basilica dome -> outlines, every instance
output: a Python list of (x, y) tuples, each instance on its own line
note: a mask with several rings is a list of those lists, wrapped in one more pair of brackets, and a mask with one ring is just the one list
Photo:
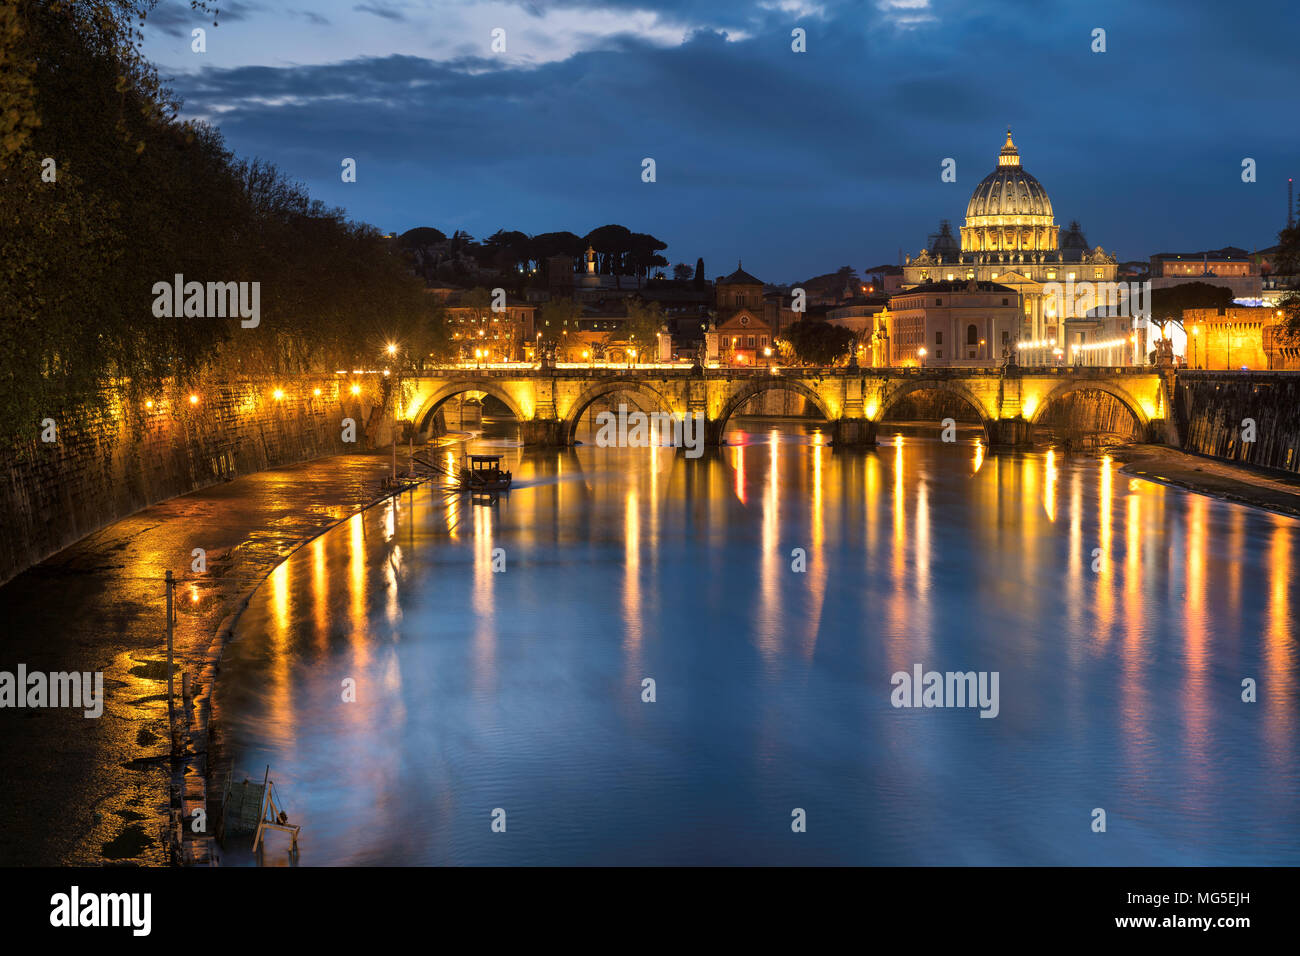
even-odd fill
[(963, 252), (996, 252), (1051, 251), (1057, 249), (1058, 233), (1050, 200), (1043, 185), (1021, 166), (1019, 153), (1008, 128), (1006, 141), (1000, 152), (997, 167), (977, 185), (968, 204), (965, 225), (961, 230), (961, 247)]

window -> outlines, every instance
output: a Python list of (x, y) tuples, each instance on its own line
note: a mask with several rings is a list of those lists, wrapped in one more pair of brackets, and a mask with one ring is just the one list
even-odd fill
[(1005, 347), (1009, 342), (1009, 333), (1006, 329), (1001, 332), (1001, 342)]
[(936, 359), (942, 359), (943, 355), (942, 349), (936, 349), (935, 355)]
[(747, 346), (751, 348), (755, 346), (755, 337), (751, 335), (747, 337)]
[(967, 330), (967, 345), (977, 345), (979, 340), (978, 337), (978, 331), (976, 325), (970, 323)]
[(1004, 297), (1002, 300), (1002, 305), (1004, 306), (1008, 306), (1009, 304), (1009, 299)]
[(943, 340), (941, 331), (936, 331), (935, 336), (935, 345), (941, 345)]
[(942, 306), (942, 298), (936, 298), (935, 303), (936, 306)]

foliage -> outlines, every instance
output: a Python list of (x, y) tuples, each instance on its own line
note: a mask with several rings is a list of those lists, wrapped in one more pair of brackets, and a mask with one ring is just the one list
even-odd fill
[(657, 340), (657, 335), (665, 322), (658, 302), (646, 304), (637, 298), (631, 298), (626, 301), (627, 320), (624, 325), (624, 339), (635, 344), (639, 352), (649, 356)]
[[(0, 320), (0, 420), (6, 439), (29, 435), (41, 417), (66, 417), (70, 409), (104, 407), (103, 391), (120, 384), (134, 400), (207, 373), (279, 374), (351, 367), (378, 356), (388, 341), (399, 341), (412, 358), (439, 350), (447, 337), (439, 313), (390, 240), (322, 205), (270, 164), (234, 158), (214, 128), (176, 119), (179, 105), (139, 53), (139, 25), (153, 4), (145, 0), (19, 1), (0, 8)], [(155, 283), (171, 284), (176, 274), (188, 281), (260, 283), (260, 324), (243, 328), (238, 319), (155, 316)]]
[(1190, 309), (1225, 308), (1232, 306), (1233, 293), (1229, 288), (1202, 282), (1189, 282), (1152, 290), (1151, 319), (1159, 326), (1170, 320), (1181, 323), (1183, 310)]
[[(1275, 275), (1294, 277), (1300, 276), (1300, 224), (1283, 230), (1279, 234), (1279, 248), (1273, 263)], [(1285, 314), (1283, 323), (1291, 337), (1300, 337), (1300, 289), (1293, 285), (1281, 298), (1279, 303)]]
[(817, 320), (806, 319), (795, 323), (786, 330), (783, 341), (787, 344), (795, 360), (800, 364), (819, 366), (829, 366), (850, 353), (854, 343), (854, 335), (849, 329)]

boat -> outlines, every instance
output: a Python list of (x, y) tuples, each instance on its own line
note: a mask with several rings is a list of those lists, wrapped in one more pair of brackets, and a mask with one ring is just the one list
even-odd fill
[(512, 473), (501, 469), (500, 464), (503, 456), (495, 455), (466, 455), (459, 472), (459, 487), (461, 491), (473, 494), (485, 494), (510, 490), (512, 479)]

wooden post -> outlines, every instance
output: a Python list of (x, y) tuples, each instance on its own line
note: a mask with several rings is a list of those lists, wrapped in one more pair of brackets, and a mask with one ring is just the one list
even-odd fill
[(263, 794), (259, 810), (258, 825), (256, 830), (253, 848), (253, 852), (256, 853), (260, 843), (266, 816), (267, 804), (270, 795), (269, 784), (269, 765), (267, 765), (264, 777)]
[(166, 570), (166, 624), (167, 646), (167, 672), (169, 723), (172, 730), (172, 738), (174, 742), (174, 715), (173, 654), (174, 647), (173, 606), (173, 593), (175, 584), (172, 571)]

